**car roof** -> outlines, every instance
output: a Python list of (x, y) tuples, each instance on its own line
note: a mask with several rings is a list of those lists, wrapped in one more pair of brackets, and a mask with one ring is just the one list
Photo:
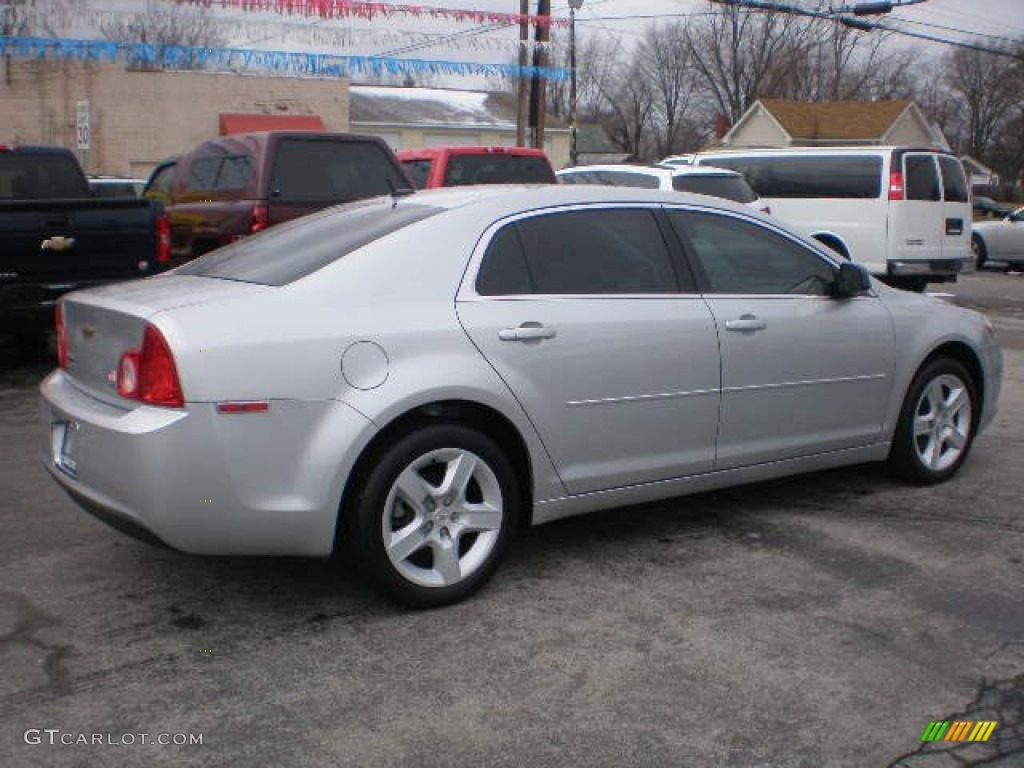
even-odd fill
[(399, 206), (404, 200), (451, 210), (458, 209), (470, 210), (475, 208), (496, 219), (521, 213), (571, 205), (610, 204), (640, 204), (669, 205), (689, 204), (763, 218), (748, 206), (722, 198), (675, 191), (604, 185), (524, 184), (449, 187), (422, 190), (406, 197), (397, 198)]
[(546, 154), (543, 150), (536, 148), (474, 145), (459, 145), (457, 146), (446, 146), (413, 148), (400, 150), (395, 154), (401, 159), (419, 159), (434, 158), (446, 155), (489, 155), (487, 154), (539, 157), (546, 158)]
[(609, 164), (605, 165), (589, 165), (563, 169), (557, 172), (558, 175), (580, 172), (591, 172), (636, 173), (658, 177), (697, 176), (741, 176), (737, 171), (707, 166), (645, 165)]

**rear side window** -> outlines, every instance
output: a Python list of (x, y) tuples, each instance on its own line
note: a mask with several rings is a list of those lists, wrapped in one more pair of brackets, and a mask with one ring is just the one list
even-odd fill
[(389, 201), (373, 200), (353, 204), (341, 210), (334, 209), (302, 218), (264, 231), (212, 252), (177, 269), (176, 274), (192, 275), (277, 286), (285, 285), (315, 272), (377, 239), (441, 212), (441, 208), (403, 202), (396, 205)]
[(874, 199), (881, 195), (882, 157), (875, 155), (853, 156), (823, 155), (815, 156), (781, 155), (765, 157), (710, 157), (704, 163), (741, 172), (755, 192), (762, 197), (789, 198), (837, 198)]
[(214, 154), (196, 157), (189, 166), (186, 184), (186, 191), (230, 191), (244, 189), (252, 174), (252, 159), (246, 154)]
[(147, 184), (144, 193), (144, 197), (162, 200), (166, 200), (170, 195), (176, 164), (172, 163), (157, 168), (154, 172)]
[(479, 184), (557, 183), (552, 170), (546, 159), (540, 157), (503, 154), (482, 154), (450, 155), (445, 169), (444, 186), (457, 186)]
[(426, 159), (402, 160), (404, 170), (415, 188), (420, 189), (425, 188), (428, 180), (433, 163), (433, 159)]
[(756, 200), (757, 196), (743, 178), (738, 176), (716, 176), (678, 175), (673, 178), (673, 188), (677, 191), (709, 195), (726, 199), (745, 204)]
[(597, 175), (601, 182), (608, 185), (649, 189), (658, 189), (660, 185), (660, 181), (659, 177), (647, 174), (625, 171), (602, 171), (597, 173)]
[(507, 226), (495, 236), (485, 255), (477, 281), (477, 291), (483, 295), (499, 295), (519, 293), (582, 295), (613, 294), (676, 293), (678, 285), (668, 250), (652, 212), (645, 209), (603, 209), (580, 211), (568, 211), (537, 216)]
[(957, 159), (944, 155), (939, 155), (938, 160), (942, 174), (943, 196), (947, 202), (969, 202), (969, 191), (963, 167)]
[(932, 154), (909, 154), (904, 156), (904, 164), (906, 199), (916, 201), (941, 201), (941, 191), (937, 168)]
[(276, 202), (315, 203), (338, 203), (389, 194), (394, 190), (408, 187), (408, 183), (385, 147), (376, 143), (366, 142), (289, 138), (278, 142), (269, 191)]

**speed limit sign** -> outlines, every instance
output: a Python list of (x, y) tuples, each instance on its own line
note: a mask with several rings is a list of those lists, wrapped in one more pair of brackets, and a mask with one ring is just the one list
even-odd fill
[(90, 149), (90, 143), (89, 102), (86, 100), (77, 101), (76, 129), (77, 145), (77, 149)]

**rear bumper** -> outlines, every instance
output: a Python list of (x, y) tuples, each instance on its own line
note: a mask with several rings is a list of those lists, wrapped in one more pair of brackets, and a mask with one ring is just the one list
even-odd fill
[[(356, 455), (377, 430), (364, 416), (338, 401), (273, 401), (267, 414), (219, 415), (211, 403), (191, 403), (182, 410), (143, 406), (127, 410), (104, 403), (79, 390), (62, 371), (55, 371), (41, 385), (42, 459), (48, 471), (77, 504), (113, 527), (146, 541), (195, 554), (329, 556), (332, 551), (341, 493)], [(74, 461), (66, 461), (57, 438), (69, 423), (75, 432)]]
[(915, 276), (935, 278), (939, 281), (943, 281), (947, 279), (954, 279), (963, 270), (964, 259), (926, 260), (890, 260), (888, 264), (888, 274), (895, 276)]

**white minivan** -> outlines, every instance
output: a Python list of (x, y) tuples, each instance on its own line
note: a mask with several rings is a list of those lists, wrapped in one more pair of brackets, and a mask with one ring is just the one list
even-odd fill
[(963, 168), (957, 156), (939, 150), (902, 147), (847, 147), (839, 148), (795, 148), (710, 151), (664, 160), (664, 164), (704, 164), (740, 171), (776, 217), (848, 258), (859, 262), (894, 286), (921, 291), (928, 282), (952, 282), (969, 261), (971, 237), (971, 209), (969, 188)]

